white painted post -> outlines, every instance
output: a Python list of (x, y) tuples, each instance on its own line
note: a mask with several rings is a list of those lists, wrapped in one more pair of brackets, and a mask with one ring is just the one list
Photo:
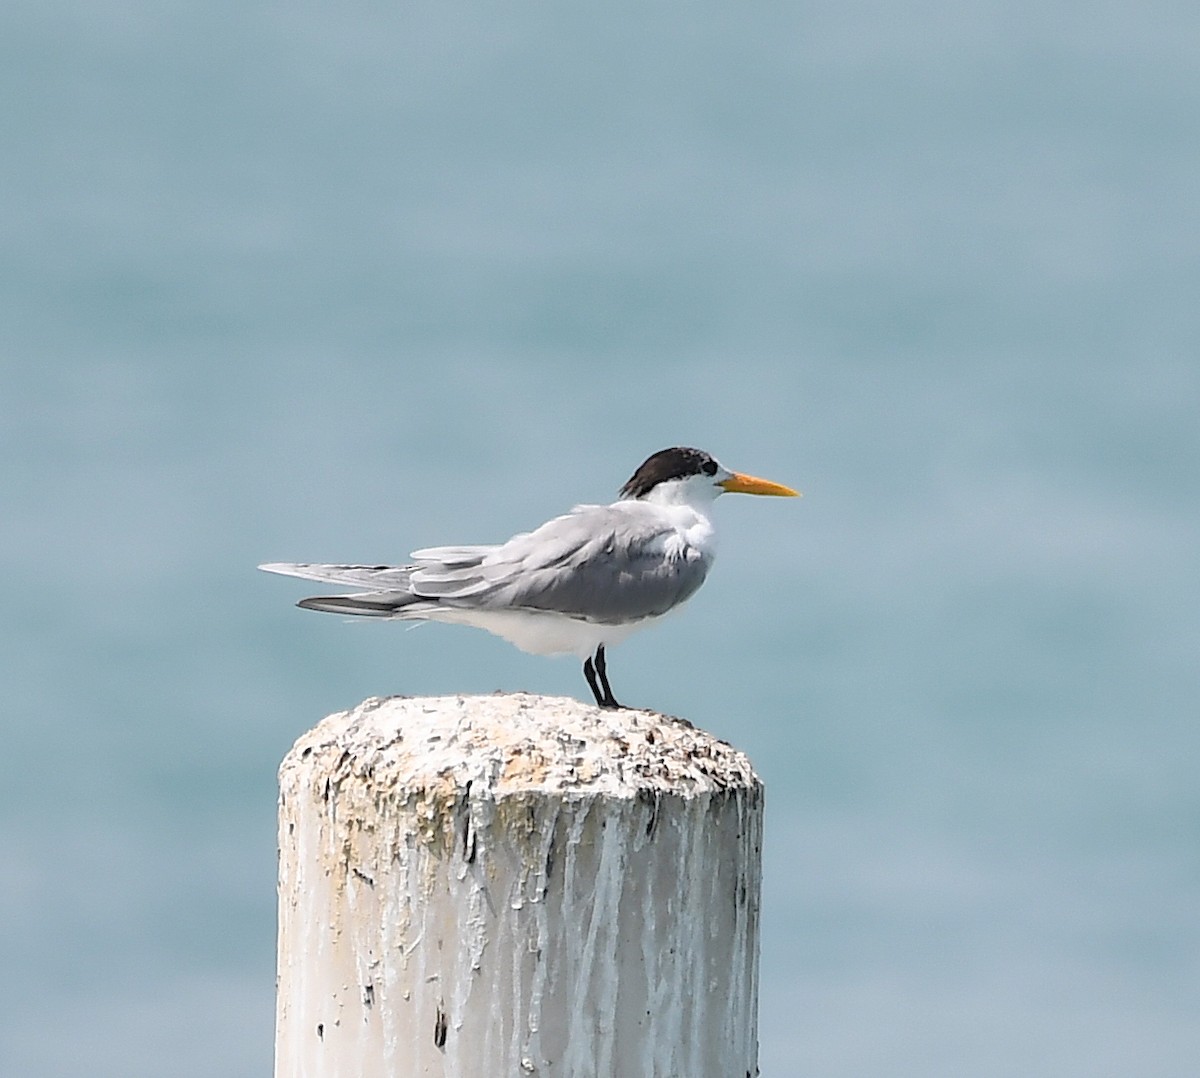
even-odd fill
[(681, 721), (645, 711), (603, 710), (570, 699), (519, 695), (374, 699), (328, 718), (300, 739), (281, 765), (278, 994), (275, 1074), (281, 1078), (738, 1078), (757, 1076), (757, 983), (763, 789), (744, 754)]

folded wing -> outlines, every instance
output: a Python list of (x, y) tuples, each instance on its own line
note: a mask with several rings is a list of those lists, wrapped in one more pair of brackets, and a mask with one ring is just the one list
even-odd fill
[(439, 549), (417, 552), (430, 560), (417, 565), (410, 586), (421, 595), (437, 595), (442, 603), (494, 610), (523, 609), (545, 611), (602, 623), (618, 623), (663, 614), (691, 596), (704, 581), (710, 562), (700, 551), (684, 544), (676, 531), (664, 527), (660, 518), (627, 504), (615, 506), (584, 506), (483, 553), (476, 564), (448, 567), (438, 559)]
[(703, 584), (710, 562), (708, 555), (684, 542), (680, 534), (635, 502), (608, 506), (583, 506), (498, 546), (464, 546), (429, 548), (413, 552), (413, 564), (404, 567), (275, 563), (259, 566), (266, 571), (359, 589), (353, 594), (304, 599), (299, 606), (323, 611), (381, 617), (434, 617), (436, 608), (503, 611), (520, 610), (543, 611), (594, 622), (615, 624), (662, 615), (687, 599)]

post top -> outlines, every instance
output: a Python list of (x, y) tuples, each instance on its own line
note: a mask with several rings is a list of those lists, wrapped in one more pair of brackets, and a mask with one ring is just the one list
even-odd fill
[(321, 772), (326, 776), (366, 779), (374, 784), (449, 793), (470, 786), (472, 795), (501, 797), (534, 791), (553, 794), (602, 794), (633, 797), (643, 792), (687, 796), (761, 785), (747, 757), (729, 744), (680, 720), (642, 709), (604, 710), (571, 698), (512, 693), (470, 696), (369, 698), (351, 710), (332, 714), (299, 738), (280, 766), (281, 783), (288, 771)]

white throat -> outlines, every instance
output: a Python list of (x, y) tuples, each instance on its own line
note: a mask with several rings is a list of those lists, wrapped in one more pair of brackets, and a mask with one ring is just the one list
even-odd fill
[(710, 476), (690, 476), (685, 479), (673, 479), (658, 484), (639, 500), (647, 503), (670, 507), (686, 506), (693, 509), (702, 516), (707, 516), (711, 505), (722, 492)]

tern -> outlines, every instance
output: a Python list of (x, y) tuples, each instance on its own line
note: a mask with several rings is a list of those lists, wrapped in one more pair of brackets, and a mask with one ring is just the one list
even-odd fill
[(458, 623), (481, 628), (534, 655), (572, 654), (583, 661), (583, 673), (600, 708), (620, 708), (608, 680), (605, 650), (680, 606), (697, 591), (707, 576), (716, 550), (709, 507), (722, 492), (795, 497), (799, 492), (780, 484), (726, 469), (704, 450), (675, 446), (655, 453), (639, 466), (611, 505), (580, 505), (531, 532), (518, 534), (502, 544), (434, 547), (414, 551), (405, 566), (268, 563), (258, 567), (264, 571), (353, 588), (353, 593), (305, 598), (296, 605), (309, 610), (375, 618)]

